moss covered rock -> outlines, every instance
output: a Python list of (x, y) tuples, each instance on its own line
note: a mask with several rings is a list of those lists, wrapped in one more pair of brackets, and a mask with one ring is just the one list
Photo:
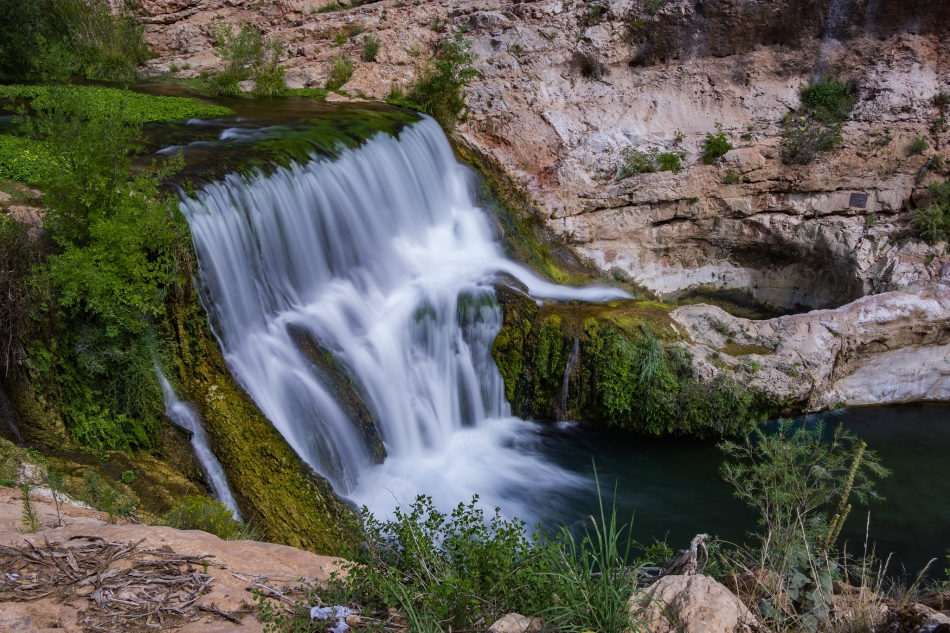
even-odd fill
[(376, 464), (383, 462), (387, 455), (374, 417), (359, 395), (351, 377), (341, 365), (334, 358), (331, 352), (317, 341), (309, 331), (295, 326), (289, 326), (289, 331), (296, 344), (311, 363), (314, 372), (321, 384), (327, 388), (348, 419), (354, 422), (365, 442)]
[(499, 286), (495, 291), (504, 312), (504, 323), (493, 345), (493, 355), (505, 381), (507, 398), (517, 416), (551, 419), (584, 419), (654, 435), (667, 434), (717, 435), (744, 432), (766, 418), (771, 410), (768, 400), (726, 372), (707, 384), (693, 377), (688, 343), (670, 317), (671, 307), (654, 301), (622, 300), (601, 303), (545, 301), (540, 307), (518, 288)]
[(345, 545), (352, 545), (357, 531), (358, 518), (351, 509), (334, 491), (329, 483), (301, 459), (232, 377), (212, 336), (193, 288), (187, 288), (180, 296), (167, 301), (167, 315), (164, 325), (173, 353), (173, 362), (181, 396), (194, 404), (203, 419), (213, 450), (225, 469), (231, 489), (243, 515), (264, 533), (264, 539), (324, 554), (339, 554)]

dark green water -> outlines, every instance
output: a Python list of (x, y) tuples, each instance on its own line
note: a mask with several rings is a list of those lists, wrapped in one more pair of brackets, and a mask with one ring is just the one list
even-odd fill
[[(707, 533), (735, 543), (751, 542), (747, 534), (757, 526), (755, 513), (733, 497), (732, 489), (719, 478), (718, 469), (724, 457), (713, 442), (676, 438), (651, 439), (579, 424), (552, 424), (542, 432), (541, 452), (565, 469), (593, 477), (593, 458), (604, 495), (611, 496), (616, 485), (617, 504), (624, 522), (634, 513), (634, 538), (645, 545), (665, 538), (674, 550), (685, 547), (696, 533)], [(870, 511), (870, 541), (881, 558), (893, 553), (888, 573), (899, 575), (905, 570), (914, 575), (933, 558), (939, 559), (931, 569), (932, 575), (943, 576), (950, 539), (950, 405), (923, 403), (840, 410), (823, 416), (828, 424), (842, 423), (875, 450), (893, 474), (877, 486), (885, 500), (868, 508), (855, 504), (841, 537), (848, 542), (848, 551), (863, 552), (868, 515)], [(558, 523), (574, 523), (598, 512), (596, 496), (588, 489), (567, 493), (558, 500), (537, 499), (538, 512)]]

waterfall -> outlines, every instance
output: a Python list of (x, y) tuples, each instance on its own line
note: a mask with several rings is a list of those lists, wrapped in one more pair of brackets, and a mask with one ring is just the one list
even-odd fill
[(571, 351), (567, 361), (562, 379), (561, 390), (559, 396), (559, 400), (558, 421), (568, 421), (568, 409), (567, 404), (570, 375), (576, 365), (579, 355), (579, 337), (573, 337)]
[(166, 414), (174, 423), (186, 429), (192, 433), (191, 443), (195, 453), (209, 480), (216, 498), (233, 512), (235, 518), (240, 520), (240, 514), (237, 505), (229, 488), (223, 467), (211, 450), (204, 428), (196, 411), (187, 403), (178, 398), (169, 382), (162, 372), (156, 367), (157, 375), (163, 391)]
[[(381, 133), (356, 150), (344, 151), (335, 161), (319, 159), (249, 178), (232, 175), (183, 200), (182, 206), (193, 235), (203, 289), (203, 301), (230, 368), (266, 416), (307, 462), (331, 480), (336, 488), (375, 509), (388, 509), (423, 492), (456, 504), (475, 491), (494, 500), (514, 498), (518, 481), (552, 486), (566, 485), (571, 476), (541, 462), (530, 448), (534, 440), (527, 424), (511, 417), (501, 377), (491, 356), (491, 344), (502, 324), (502, 313), (494, 298), (492, 280), (502, 271), (521, 279), (534, 297), (607, 300), (623, 294), (607, 288), (570, 289), (548, 283), (505, 257), (493, 239), (486, 215), (472, 202), (468, 172), (456, 162), (443, 132), (431, 119), (425, 119), (392, 137)], [(343, 366), (375, 414), (388, 457), (384, 465), (372, 465), (367, 443), (318, 378), (289, 331), (306, 331), (333, 355), (334, 366)]]

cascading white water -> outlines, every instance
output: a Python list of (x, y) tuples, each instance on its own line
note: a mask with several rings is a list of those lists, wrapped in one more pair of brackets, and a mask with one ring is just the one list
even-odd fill
[(156, 367), (157, 376), (163, 391), (166, 414), (173, 422), (186, 429), (192, 433), (191, 443), (199, 462), (204, 469), (210, 481), (211, 486), (217, 500), (226, 505), (233, 512), (235, 519), (242, 519), (239, 510), (228, 485), (224, 469), (212, 451), (202, 424), (196, 411), (187, 403), (179, 399), (170, 383), (161, 371)]
[[(531, 426), (511, 417), (501, 378), (489, 351), (502, 322), (490, 282), (501, 271), (521, 279), (536, 297), (606, 299), (623, 294), (607, 288), (569, 289), (544, 281), (506, 258), (493, 240), (486, 217), (471, 199), (467, 172), (456, 162), (441, 129), (429, 118), (402, 131), (398, 139), (380, 134), (357, 150), (344, 152), (336, 161), (316, 160), (248, 180), (233, 174), (182, 203), (195, 241), (207, 309), (229, 366), (264, 413), (300, 455), (340, 489), (380, 512), (419, 493), (432, 494), (442, 505), (460, 502), (478, 491), (495, 504), (507, 499), (506, 512), (526, 514), (516, 499), (520, 484), (538, 494), (538, 488), (569, 485), (574, 478), (533, 456)], [(365, 441), (319, 381), (287, 329), (305, 328), (345, 366), (376, 413), (388, 456), (384, 465), (372, 466)]]

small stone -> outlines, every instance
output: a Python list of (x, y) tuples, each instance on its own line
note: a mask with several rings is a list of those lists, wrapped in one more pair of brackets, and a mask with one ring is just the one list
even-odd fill
[(543, 629), (543, 622), (537, 618), (531, 619), (517, 613), (509, 613), (490, 626), (489, 633), (534, 633)]

